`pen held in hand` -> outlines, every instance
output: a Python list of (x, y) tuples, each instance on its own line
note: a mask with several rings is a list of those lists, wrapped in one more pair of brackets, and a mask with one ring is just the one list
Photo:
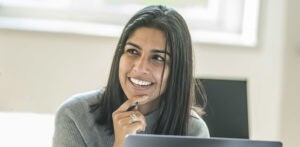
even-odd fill
[(130, 111), (134, 109), (138, 104), (138, 101), (135, 102), (129, 106), (127, 110), (125, 111)]

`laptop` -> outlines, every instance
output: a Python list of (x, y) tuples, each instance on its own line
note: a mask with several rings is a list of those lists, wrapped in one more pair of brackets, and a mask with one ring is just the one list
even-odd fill
[(134, 135), (127, 135), (125, 143), (125, 147), (282, 147), (282, 143), (281, 142), (271, 141), (263, 141), (244, 139), (222, 138), (203, 138), (188, 136), (182, 136), (160, 135), (153, 135), (138, 134)]

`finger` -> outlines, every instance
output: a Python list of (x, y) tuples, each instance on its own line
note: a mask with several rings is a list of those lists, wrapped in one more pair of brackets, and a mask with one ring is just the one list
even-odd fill
[(143, 96), (138, 96), (131, 99), (129, 99), (120, 106), (116, 111), (117, 112), (123, 112), (127, 110), (129, 106), (136, 102), (137, 102), (139, 103), (144, 101), (149, 97), (145, 95)]
[(138, 111), (133, 111), (136, 113), (134, 113), (137, 117), (140, 122), (141, 122), (144, 127), (144, 129), (147, 125), (145, 117), (142, 113)]
[(142, 131), (145, 131), (145, 126), (141, 123), (143, 122), (138, 121), (140, 122), (137, 122), (133, 123), (128, 126), (128, 129), (131, 130), (130, 132), (134, 133)]
[(114, 112), (112, 118), (113, 116), (113, 120), (120, 120), (125, 118), (129, 118), (130, 114), (134, 114), (133, 113), (132, 111), (127, 111), (123, 112)]
[[(124, 124), (126, 125), (131, 124), (137, 122), (141, 122), (144, 127), (146, 127), (146, 120), (144, 116), (144, 115), (137, 111), (134, 111), (134, 113), (132, 113), (129, 115), (125, 116), (125, 114), (121, 119), (120, 117), (119, 122), (120, 124)], [(137, 119), (135, 120), (134, 121), (131, 117), (131, 115), (135, 115)]]
[[(115, 119), (124, 118), (121, 116), (128, 116), (133, 112), (126, 111), (130, 105), (133, 105), (131, 104), (136, 102), (135, 101), (128, 99), (130, 100), (125, 101), (117, 110), (112, 113), (112, 117)], [(126, 110), (123, 109), (127, 108), (126, 109)]]
[[(120, 126), (124, 125), (128, 125), (133, 123), (137, 121), (139, 121), (143, 124), (144, 128), (145, 128), (147, 124), (146, 121), (145, 117), (141, 112), (137, 111), (128, 111), (124, 112), (116, 113), (113, 115), (113, 120), (114, 124), (116, 124)], [(135, 115), (136, 116), (136, 120), (133, 120), (133, 118), (131, 118), (131, 115)]]

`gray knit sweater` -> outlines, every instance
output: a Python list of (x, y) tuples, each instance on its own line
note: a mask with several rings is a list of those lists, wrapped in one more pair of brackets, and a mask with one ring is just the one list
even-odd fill
[[(90, 114), (90, 105), (97, 104), (99, 101), (97, 97), (99, 93), (103, 93), (103, 90), (94, 91), (75, 95), (70, 98), (61, 105), (57, 112), (55, 120), (55, 128), (53, 140), (53, 147), (112, 147), (114, 140), (114, 135), (109, 135), (109, 132), (103, 126), (95, 125), (95, 119), (98, 114), (99, 116), (99, 111), (96, 111)], [(205, 138), (209, 137), (209, 132), (207, 127), (204, 121), (193, 111), (192, 111), (189, 123), (188, 135), (193, 136), (205, 137)], [(146, 130), (140, 133), (145, 134), (150, 133), (157, 117), (158, 117), (158, 111), (155, 111), (145, 117), (147, 124)]]

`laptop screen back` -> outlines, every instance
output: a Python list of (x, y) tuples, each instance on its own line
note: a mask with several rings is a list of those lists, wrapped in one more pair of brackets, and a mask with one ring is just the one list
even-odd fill
[[(206, 114), (202, 118), (204, 119), (209, 129), (211, 137), (237, 138), (242, 138), (249, 139), (248, 118), (247, 95), (247, 80), (232, 80), (210, 79), (196, 79), (197, 81), (201, 81), (205, 90), (207, 94), (207, 101), (208, 101), (206, 109), (205, 108)], [(196, 96), (198, 104), (202, 104), (200, 92), (196, 90)]]
[(282, 145), (280, 142), (262, 141), (257, 141), (245, 139), (219, 138), (202, 138), (187, 136), (180, 136), (160, 135), (130, 135), (126, 137), (125, 147), (282, 147)]

